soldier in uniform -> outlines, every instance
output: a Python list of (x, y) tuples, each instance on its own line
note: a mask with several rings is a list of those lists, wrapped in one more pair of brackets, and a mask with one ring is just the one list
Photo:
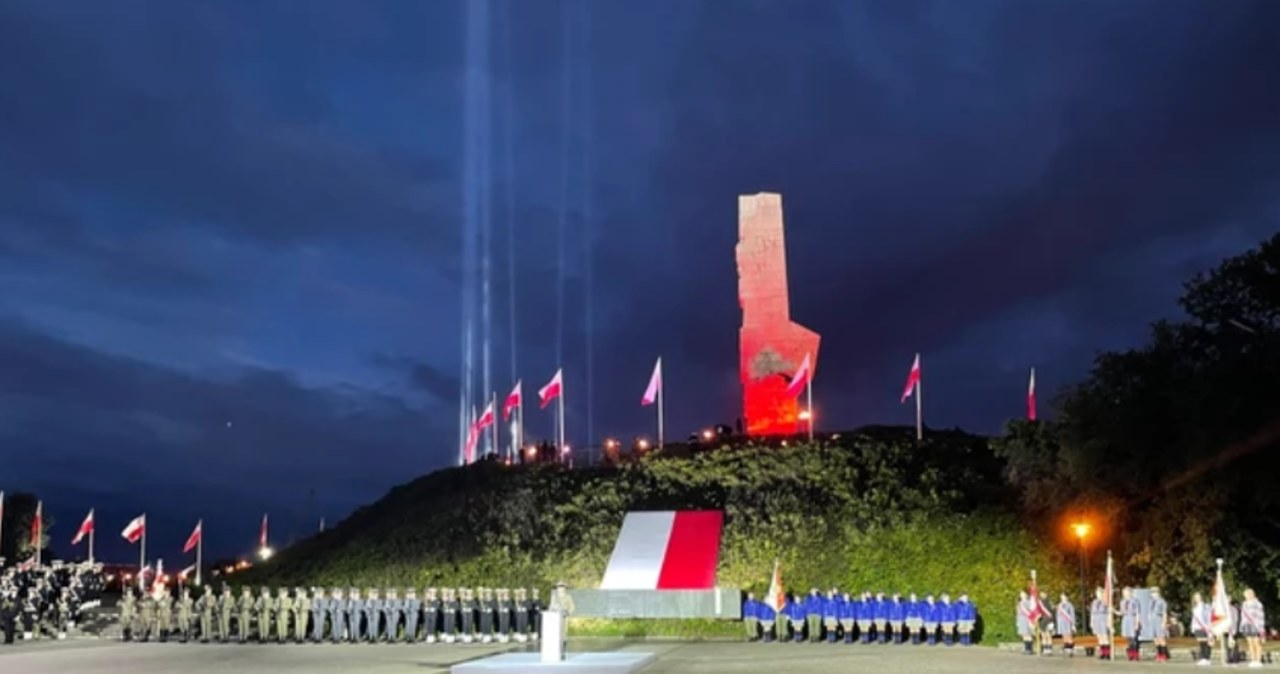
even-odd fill
[(155, 628), (156, 608), (156, 603), (154, 597), (149, 595), (143, 595), (139, 608), (140, 627), (139, 631), (142, 642), (148, 642)]
[(376, 643), (381, 633), (380, 626), (383, 602), (377, 589), (371, 588), (366, 591), (366, 597), (363, 608), (365, 624), (363, 637), (370, 643)]
[(1134, 598), (1132, 589), (1127, 587), (1123, 589), (1119, 610), (1122, 617), (1121, 628), (1121, 634), (1126, 640), (1126, 651), (1127, 659), (1131, 661), (1138, 661), (1140, 657), (1140, 639), (1143, 627), (1140, 623), (1141, 619), (1139, 602)]
[(325, 591), (323, 587), (315, 587), (310, 601), (311, 619), (311, 638), (313, 642), (318, 644), (322, 642), (325, 636), (326, 620), (332, 616), (329, 598), (325, 596)]
[(423, 628), (424, 640), (428, 643), (435, 643), (438, 635), (441, 618), (442, 603), (439, 597), (437, 588), (432, 587), (426, 590), (423, 606)]
[(387, 644), (396, 641), (403, 612), (403, 603), (397, 596), (397, 591), (389, 587), (385, 592), (385, 597), (382, 604), (383, 636)]
[(494, 638), (496, 619), (496, 606), (494, 601), (492, 588), (481, 588), (478, 604), (480, 632), (480, 639), (482, 643), (490, 643)]
[(1239, 634), (1245, 638), (1250, 668), (1262, 668), (1262, 642), (1266, 635), (1266, 624), (1264, 607), (1251, 588), (1245, 588), (1244, 593), (1244, 600), (1240, 606)]
[(1099, 648), (1098, 657), (1102, 659), (1111, 659), (1111, 646), (1112, 630), (1111, 613), (1106, 601), (1103, 588), (1095, 588), (1095, 597), (1090, 606), (1090, 628), (1097, 639)]
[[(856, 605), (850, 594), (846, 592), (842, 594), (837, 617), (839, 626), (843, 633), (843, 639), (844, 643), (849, 644), (853, 643), (853, 630), (855, 622), (855, 609)], [(765, 632), (767, 641), (768, 630), (766, 627)]]
[(461, 605), (454, 588), (445, 588), (443, 592), (442, 609), (442, 618), (443, 624), (441, 638), (443, 643), (453, 643), (457, 636), (457, 623)]
[(461, 639), (463, 643), (472, 643), (475, 638), (475, 628), (476, 608), (475, 597), (472, 589), (468, 588), (462, 588), (459, 608), (461, 621)]
[(525, 588), (515, 588), (512, 609), (515, 621), (514, 638), (516, 642), (523, 643), (527, 640), (529, 623), (527, 594)]
[(955, 605), (957, 630), (961, 646), (972, 646), (972, 633), (976, 625), (976, 608), (966, 593), (962, 593)]
[(497, 638), (500, 643), (508, 643), (511, 639), (511, 614), (512, 608), (510, 590), (503, 588), (497, 591), (497, 599), (496, 603), (497, 617)]
[[(334, 587), (328, 600), (326, 612), (330, 620), (330, 639), (332, 643), (338, 643), (344, 639), (348, 629), (346, 605), (341, 588)], [(318, 623), (318, 629), (323, 630), (322, 623)]]
[(1167, 662), (1169, 658), (1167, 642), (1168, 636), (1168, 604), (1162, 597), (1159, 587), (1151, 587), (1151, 593), (1152, 601), (1150, 609), (1151, 626), (1149, 630), (1156, 648), (1156, 661), (1161, 662)]
[(222, 593), (217, 605), (219, 622), (218, 627), (218, 638), (221, 643), (227, 643), (232, 639), (230, 628), (232, 616), (235, 612), (235, 599), (230, 587), (224, 584), (222, 587)]
[(201, 643), (209, 643), (212, 632), (213, 634), (214, 611), (217, 602), (209, 587), (204, 587), (200, 596), (196, 601), (195, 606), (195, 611), (199, 614), (200, 634), (200, 639)]
[(137, 614), (137, 605), (132, 587), (125, 587), (123, 591), (120, 607), (119, 620), (122, 630), (122, 640), (127, 642), (132, 640)]
[(417, 642), (418, 626), (422, 613), (422, 602), (417, 596), (416, 588), (411, 587), (406, 589), (405, 597), (402, 603), (403, 609), (405, 616), (405, 639), (406, 643), (412, 643)]
[(57, 605), (57, 639), (66, 639), (68, 627), (72, 619), (71, 590), (65, 586), (60, 593)]
[(356, 588), (350, 588), (346, 605), (347, 621), (349, 630), (348, 641), (358, 643), (364, 641), (364, 631), (363, 614), (366, 601), (360, 597), (360, 591)]
[(299, 644), (306, 643), (308, 636), (308, 624), (312, 609), (311, 600), (304, 588), (296, 586), (292, 606), (292, 615), (294, 630), (294, 641)]
[(1063, 640), (1063, 653), (1069, 657), (1074, 657), (1074, 637), (1076, 630), (1076, 617), (1075, 610), (1066, 593), (1061, 593), (1059, 602), (1056, 609), (1055, 618), (1056, 627)]
[(541, 631), (540, 632), (541, 622), (542, 604), (539, 597), (539, 589), (535, 587), (531, 589), (531, 595), (529, 605), (530, 625), (530, 629), (531, 640), (536, 641), (540, 639)]
[(191, 638), (191, 633), (193, 625), (194, 603), (190, 595), (190, 588), (184, 586), (177, 604), (177, 629), (181, 631), (180, 643), (187, 643)]
[(287, 588), (283, 587), (277, 589), (277, 596), (272, 606), (275, 620), (274, 621), (276, 628), (276, 639), (277, 643), (284, 643), (288, 641), (289, 635), (289, 618), (294, 609), (293, 602), (289, 596)]
[(236, 605), (238, 615), (237, 634), (239, 643), (243, 644), (247, 642), (250, 636), (254, 606), (254, 600), (248, 587), (241, 588), (241, 595)]
[(254, 610), (257, 620), (257, 638), (259, 644), (265, 644), (269, 640), (276, 611), (276, 603), (271, 595), (269, 587), (263, 586), (260, 591), (260, 595), (254, 605)]
[(169, 634), (172, 630), (173, 614), (173, 607), (172, 596), (167, 587), (160, 585), (156, 593), (157, 595), (157, 630), (159, 634), (159, 640), (163, 643), (168, 641)]
[(1209, 604), (1205, 603), (1200, 593), (1194, 593), (1192, 598), (1191, 617), (1191, 631), (1198, 644), (1198, 650), (1197, 665), (1204, 666), (1210, 665), (1212, 652), (1211, 639), (1213, 639), (1213, 633), (1210, 626), (1211, 620), (1211, 608)]

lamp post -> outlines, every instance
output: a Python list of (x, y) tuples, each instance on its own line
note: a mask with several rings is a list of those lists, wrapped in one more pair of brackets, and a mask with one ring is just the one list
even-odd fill
[(1089, 603), (1085, 582), (1085, 540), (1091, 528), (1090, 524), (1083, 522), (1079, 522), (1072, 525), (1073, 531), (1078, 540), (1079, 558), (1080, 588), (1082, 599), (1081, 610), (1087, 610)]

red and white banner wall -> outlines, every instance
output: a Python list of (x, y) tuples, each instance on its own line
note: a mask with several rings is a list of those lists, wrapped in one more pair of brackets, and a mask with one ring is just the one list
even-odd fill
[(662, 511), (658, 512), (632, 512), (627, 514), (600, 586), (601, 590), (710, 590), (715, 588), (717, 567), (723, 521), (723, 511)]

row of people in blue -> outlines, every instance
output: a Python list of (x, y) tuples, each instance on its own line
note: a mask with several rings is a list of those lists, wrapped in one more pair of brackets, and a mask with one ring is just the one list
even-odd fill
[(779, 609), (749, 593), (744, 601), (742, 612), (748, 641), (835, 642), (854, 643), (905, 643), (934, 645), (940, 642), (948, 646), (957, 642), (965, 646), (971, 645), (977, 618), (976, 608), (964, 592), (953, 602), (948, 594), (942, 594), (936, 599), (931, 593), (921, 599), (914, 593), (907, 595), (864, 592), (856, 596), (833, 588), (825, 594), (814, 588), (805, 596), (782, 596)]

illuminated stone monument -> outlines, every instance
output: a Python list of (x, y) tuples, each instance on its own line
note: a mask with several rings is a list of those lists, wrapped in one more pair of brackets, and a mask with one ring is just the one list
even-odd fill
[(790, 311), (781, 195), (772, 193), (739, 196), (739, 239), (736, 250), (739, 285), (739, 300), (743, 315), (739, 336), (740, 346), (740, 378), (743, 388), (743, 415), (747, 433), (754, 436), (792, 434), (801, 431), (800, 409), (796, 399), (786, 395), (787, 385), (806, 355), (810, 355), (812, 372), (816, 372), (820, 335), (791, 320)]

